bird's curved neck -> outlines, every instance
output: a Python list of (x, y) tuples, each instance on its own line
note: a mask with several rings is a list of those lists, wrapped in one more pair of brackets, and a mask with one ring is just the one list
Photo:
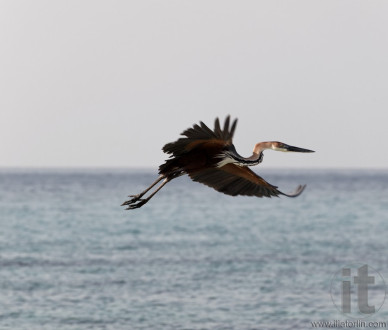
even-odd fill
[(253, 152), (253, 153), (250, 157), (246, 158), (239, 155), (234, 147), (232, 145), (226, 153), (228, 157), (232, 162), (242, 166), (253, 166), (258, 164), (262, 162), (263, 158), (263, 153), (261, 152), (257, 153)]
[(251, 165), (255, 165), (261, 163), (263, 158), (263, 152), (261, 151), (258, 153), (252, 152), (254, 153), (250, 156), (251, 157), (245, 158), (249, 163), (250, 161)]
[(267, 149), (272, 149), (273, 144), (272, 140), (271, 142), (262, 142), (255, 144), (253, 151), (253, 155), (255, 154), (259, 154), (263, 151)]
[(272, 149), (273, 147), (273, 143), (272, 141), (270, 142), (262, 142), (258, 143), (254, 146), (253, 153), (250, 157), (246, 158), (240, 156), (236, 153), (237, 156), (239, 156), (240, 163), (244, 165), (251, 166), (256, 165), (262, 162), (263, 160), (263, 151), (267, 149)]

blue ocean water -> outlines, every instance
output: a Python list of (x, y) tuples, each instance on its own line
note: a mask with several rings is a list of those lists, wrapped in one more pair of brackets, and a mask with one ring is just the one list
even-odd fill
[[(141, 209), (126, 212), (120, 205), (129, 194), (140, 192), (156, 178), (155, 172), (145, 170), (0, 170), (0, 329), (312, 329), (312, 322), (350, 319), (334, 307), (330, 291), (333, 277), (343, 266), (353, 262), (369, 264), (388, 282), (388, 171), (305, 171), (278, 170), (259, 172), (263, 177), (286, 192), (294, 189), (299, 184), (307, 183), (307, 189), (300, 197), (263, 199), (248, 197), (229, 197), (183, 177), (168, 184), (157, 196)], [(388, 317), (388, 301), (377, 312), (369, 317), (369, 321), (386, 321)]]

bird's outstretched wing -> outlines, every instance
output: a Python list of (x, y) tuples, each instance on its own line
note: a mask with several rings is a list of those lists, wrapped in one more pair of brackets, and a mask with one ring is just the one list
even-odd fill
[(186, 153), (200, 146), (203, 147), (206, 145), (212, 146), (221, 145), (232, 145), (232, 141), (237, 122), (236, 118), (230, 127), (230, 116), (227, 116), (225, 120), (223, 128), (222, 129), (218, 118), (216, 118), (213, 130), (209, 129), (202, 121), (199, 125), (196, 124), (180, 134), (186, 137), (180, 138), (174, 142), (166, 144), (163, 148), (164, 152), (176, 157)]
[(290, 197), (295, 197), (301, 194), (305, 187), (300, 185), (296, 190), (296, 191), (290, 194), (286, 194), (278, 190), (276, 186), (271, 185), (262, 178), (245, 166), (240, 166), (230, 163), (219, 168), (217, 167), (210, 167), (202, 170), (188, 171), (190, 178), (194, 181), (202, 183), (222, 193), (233, 196), (239, 195), (263, 197), (269, 197), (283, 195)]

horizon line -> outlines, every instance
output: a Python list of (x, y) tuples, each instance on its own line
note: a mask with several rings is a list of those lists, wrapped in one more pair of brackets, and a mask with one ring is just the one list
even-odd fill
[[(157, 171), (158, 167), (146, 166), (79, 166), (14, 166), (6, 166), (0, 165), (0, 171), (4, 171), (13, 170), (18, 171), (27, 170), (25, 171), (32, 170), (30, 171), (40, 170), (44, 171), (45, 170), (51, 171), (60, 170), (60, 171), (67, 170), (92, 170), (96, 171), (101, 170), (108, 170), (112, 171), (119, 170), (137, 171), (141, 170), (152, 171)], [(388, 167), (350, 167), (342, 166), (334, 167), (330, 166), (326, 167), (291, 167), (271, 166), (270, 168), (263, 166), (259, 167), (255, 167), (265, 171), (278, 170), (286, 171), (293, 170), (320, 171), (328, 170), (329, 171), (388, 171)]]

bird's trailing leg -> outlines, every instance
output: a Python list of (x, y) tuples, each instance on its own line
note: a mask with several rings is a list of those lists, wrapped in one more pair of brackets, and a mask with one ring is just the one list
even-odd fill
[(131, 204), (137, 201), (150, 190), (158, 183), (164, 178), (164, 175), (160, 175), (157, 180), (153, 183), (145, 190), (138, 194), (134, 195), (130, 195), (127, 197), (131, 197), (133, 198), (125, 202), (122, 206), (125, 205)]
[[(162, 187), (170, 181), (170, 179), (163, 177), (165, 176), (160, 176), (153, 184), (144, 191), (137, 195), (129, 196), (133, 198), (123, 203), (122, 206), (128, 205), (129, 206), (125, 209), (128, 210), (138, 208), (139, 208), (148, 202), (158, 191), (162, 189)], [(153, 187), (159, 182), (162, 180), (163, 179), (164, 179), (161, 185), (150, 195), (146, 198), (142, 199), (141, 197), (145, 194)]]

